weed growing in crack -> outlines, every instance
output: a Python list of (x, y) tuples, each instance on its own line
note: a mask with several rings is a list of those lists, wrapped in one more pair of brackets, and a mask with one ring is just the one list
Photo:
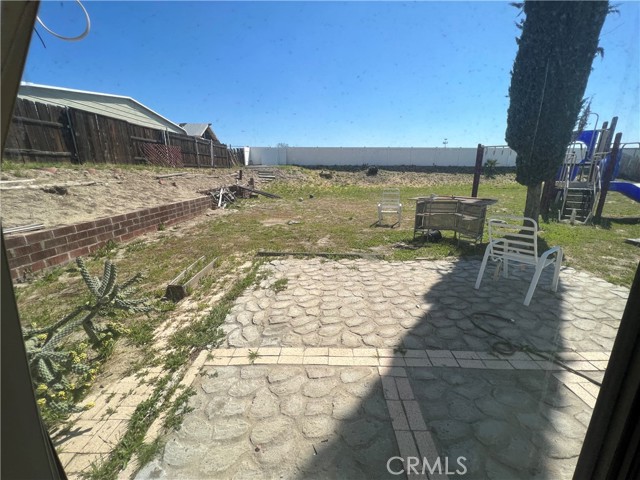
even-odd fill
[(137, 458), (140, 465), (145, 465), (155, 458), (157, 456), (164, 445), (163, 440), (159, 437), (150, 443), (144, 443), (139, 446), (137, 453)]
[(399, 353), (404, 356), (407, 352), (407, 350), (404, 346), (401, 346), (394, 348), (394, 353)]
[(288, 280), (287, 278), (283, 278), (276, 281), (271, 285), (271, 289), (275, 292), (277, 293), (286, 290), (286, 289), (288, 285)]
[(170, 365), (175, 368), (181, 359), (185, 360), (192, 352), (201, 350), (210, 346), (218, 346), (224, 337), (224, 333), (221, 327), (235, 300), (250, 286), (255, 283), (257, 270), (261, 264), (256, 263), (245, 277), (235, 283), (216, 305), (212, 307), (206, 315), (190, 323), (185, 327), (175, 333), (170, 337), (169, 344), (175, 351), (169, 357), (165, 365)]
[(250, 350), (249, 351), (248, 357), (251, 364), (254, 364), (255, 360), (260, 356), (257, 350), (256, 351)]
[(167, 412), (164, 423), (164, 425), (167, 429), (176, 430), (182, 423), (184, 416), (195, 409), (187, 404), (190, 397), (196, 394), (196, 392), (192, 387), (187, 388), (176, 397), (173, 403)]

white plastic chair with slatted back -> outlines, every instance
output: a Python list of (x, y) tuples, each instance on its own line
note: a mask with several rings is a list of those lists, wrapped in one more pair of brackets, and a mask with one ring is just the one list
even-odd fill
[(390, 214), (397, 215), (397, 221), (394, 225), (400, 225), (402, 216), (402, 204), (400, 201), (400, 193), (399, 189), (388, 189), (383, 191), (382, 198), (377, 206), (378, 210), (378, 225), (383, 225), (383, 214)]
[(535, 266), (535, 271), (524, 301), (525, 306), (529, 305), (543, 269), (550, 265), (554, 264), (554, 273), (551, 287), (553, 291), (557, 291), (559, 275), (563, 254), (561, 247), (553, 247), (546, 251), (538, 257), (537, 235), (538, 229), (537, 222), (531, 218), (515, 217), (491, 218), (488, 223), (489, 227), (489, 243), (486, 249), (474, 289), (479, 289), (486, 266), (489, 259), (498, 262), (497, 273), (502, 268), (504, 278), (508, 278), (509, 262)]

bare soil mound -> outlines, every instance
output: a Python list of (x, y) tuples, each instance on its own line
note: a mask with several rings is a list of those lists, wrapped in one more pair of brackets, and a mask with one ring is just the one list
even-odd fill
[[(138, 169), (91, 169), (60, 168), (44, 170), (33, 169), (2, 173), (2, 180), (16, 180), (35, 179), (31, 182), (4, 183), (0, 193), (2, 222), (5, 228), (42, 222), (46, 228), (62, 225), (66, 225), (189, 199), (201, 196), (198, 191), (214, 188), (235, 183), (235, 174), (238, 170), (224, 169), (209, 171), (187, 170), (186, 175), (160, 179), (156, 177), (172, 173)], [(31, 188), (33, 187), (61, 186), (65, 189), (47, 188), (51, 193), (46, 192), (41, 188)], [(17, 189), (5, 189), (10, 186), (30, 187)], [(96, 182), (92, 185), (74, 185), (72, 184)]]
[[(47, 228), (81, 222), (190, 199), (200, 196), (198, 192), (236, 183), (236, 178), (239, 168), (207, 170), (192, 169), (178, 170), (160, 170), (152, 168), (70, 168), (22, 169), (3, 171), (0, 194), (2, 223), (5, 228), (33, 224), (42, 224)], [(367, 169), (360, 167), (307, 168), (291, 167), (244, 167), (241, 183), (245, 185), (253, 178), (257, 189), (269, 190), (269, 180), (309, 186), (422, 187), (449, 184), (471, 184), (473, 177), (469, 169), (395, 169), (381, 167), (376, 175), (367, 175)], [(513, 174), (507, 172), (492, 182), (513, 182)], [(163, 178), (158, 177), (180, 172), (186, 175)], [(10, 180), (21, 180), (14, 183)]]

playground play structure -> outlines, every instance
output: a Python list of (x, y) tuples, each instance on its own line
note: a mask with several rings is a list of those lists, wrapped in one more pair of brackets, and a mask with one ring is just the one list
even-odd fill
[[(595, 129), (582, 131), (568, 147), (562, 166), (558, 170), (551, 194), (558, 208), (558, 220), (585, 224), (601, 217), (608, 191), (618, 192), (640, 203), (640, 183), (617, 180), (621, 161), (625, 149), (634, 150), (634, 161), (640, 152), (640, 142), (621, 143), (622, 133), (614, 134), (618, 117), (614, 117), (610, 124), (605, 121), (599, 129), (596, 124)], [(476, 170), (471, 196), (476, 197), (484, 158), (492, 158), (499, 159), (501, 155), (512, 155), (508, 146), (486, 146), (479, 144), (477, 149)]]
[(630, 144), (621, 144), (622, 133), (618, 133), (614, 136), (618, 117), (614, 117), (609, 125), (606, 121), (600, 129), (586, 130), (580, 133), (575, 142), (569, 145), (563, 164), (557, 174), (555, 185), (559, 220), (568, 220), (572, 222), (586, 223), (601, 216), (607, 193), (611, 191), (616, 191), (640, 203), (640, 184), (616, 180), (620, 169), (620, 163), (625, 148), (629, 148), (633, 145), (640, 146), (637, 142)]

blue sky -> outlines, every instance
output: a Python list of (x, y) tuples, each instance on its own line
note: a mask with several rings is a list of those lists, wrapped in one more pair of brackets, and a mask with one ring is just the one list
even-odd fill
[[(504, 2), (339, 2), (83, 2), (91, 16), (92, 32), (81, 42), (63, 42), (38, 28), (46, 48), (34, 34), (23, 81), (131, 96), (174, 122), (210, 122), (221, 141), (232, 145), (273, 146), (281, 141), (294, 146), (441, 146), (447, 137), (449, 147), (504, 144), (510, 70), (517, 51), (517, 10)], [(617, 114), (624, 141), (640, 140), (640, 3), (620, 3), (620, 14), (609, 15), (600, 38), (606, 56), (595, 60), (586, 95), (594, 97), (592, 108), (605, 121)], [(80, 34), (85, 26), (81, 11), (75, 3), (54, 1), (41, 4), (40, 17), (51, 29), (66, 35)]]

